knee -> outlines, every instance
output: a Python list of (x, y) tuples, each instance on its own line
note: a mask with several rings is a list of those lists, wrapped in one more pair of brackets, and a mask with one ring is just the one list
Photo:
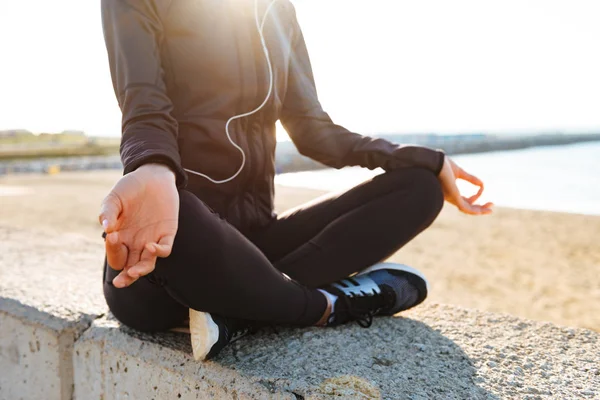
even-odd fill
[(199, 202), (199, 199), (192, 193), (183, 189), (178, 190), (179, 195), (180, 215), (183, 211), (184, 215), (189, 209), (193, 208), (195, 204)]
[(181, 305), (167, 295), (164, 289), (156, 284), (148, 282), (148, 278), (143, 277), (128, 288), (118, 289), (109, 282), (105, 282), (103, 288), (105, 300), (114, 318), (122, 324), (138, 331), (151, 333), (165, 331), (183, 324), (188, 315), (188, 308)]
[(423, 168), (409, 168), (392, 172), (398, 174), (402, 181), (397, 183), (399, 189), (403, 186), (414, 199), (425, 223), (428, 225), (434, 221), (442, 210), (444, 203), (444, 198), (442, 188), (437, 176), (433, 172)]
[(179, 220), (180, 226), (197, 226), (198, 220), (204, 220), (211, 217), (214, 213), (208, 206), (193, 193), (183, 189), (178, 190), (179, 196)]
[(198, 207), (199, 199), (195, 195), (188, 191), (180, 189), (179, 191), (179, 202), (178, 225), (178, 229), (176, 237), (176, 241), (179, 241), (182, 235), (182, 233), (193, 227), (194, 223), (193, 221), (197, 219), (196, 213), (197, 214), (200, 207)]
[(414, 177), (413, 186), (415, 194), (418, 198), (419, 204), (421, 203), (425, 218), (430, 225), (437, 217), (443, 208), (444, 202), (444, 197), (440, 181), (434, 173), (428, 170), (420, 168), (415, 168), (412, 173)]

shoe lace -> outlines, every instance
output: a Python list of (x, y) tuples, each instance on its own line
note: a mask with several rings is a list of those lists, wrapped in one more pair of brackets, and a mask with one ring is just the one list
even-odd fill
[(229, 343), (232, 343), (247, 335), (252, 333), (255, 331), (253, 327), (248, 325), (244, 325), (242, 326), (237, 327), (234, 329), (230, 329), (229, 327), (225, 326), (225, 334), (229, 339)]
[[(349, 295), (340, 297), (338, 301), (340, 300), (344, 302), (346, 313), (349, 320), (357, 321), (357, 324), (363, 328), (369, 328), (372, 324), (373, 318), (382, 308), (382, 303), (384, 298), (382, 292), (378, 292), (374, 290), (371, 292), (362, 291), (358, 294)], [(330, 322), (334, 321), (340, 316), (335, 312), (331, 314), (329, 320)], [(356, 300), (361, 299), (361, 307), (356, 307)]]
[(248, 327), (234, 331), (232, 336), (231, 339), (231, 343), (232, 343), (249, 334), (252, 333), (252, 329), (249, 327)]

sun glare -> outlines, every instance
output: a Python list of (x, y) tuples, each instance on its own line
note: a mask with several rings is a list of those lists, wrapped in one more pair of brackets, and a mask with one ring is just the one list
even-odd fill
[[(295, 5), (308, 45), (323, 106), (337, 122), (359, 132), (469, 132), (473, 131), (588, 130), (600, 128), (600, 73), (600, 53), (595, 50), (600, 32), (595, 16), (600, 14), (600, 4), (594, 1), (511, 1), (500, 2), (423, 0), (419, 2), (375, 1), (320, 1), (296, 0)], [(93, 135), (120, 135), (120, 114), (112, 90), (101, 28), (98, 2), (71, 0), (21, 0), (0, 2), (0, 45), (3, 61), (0, 65), (0, 129), (23, 128), (38, 131), (84, 130)], [(284, 131), (279, 127), (278, 138), (286, 138)]]

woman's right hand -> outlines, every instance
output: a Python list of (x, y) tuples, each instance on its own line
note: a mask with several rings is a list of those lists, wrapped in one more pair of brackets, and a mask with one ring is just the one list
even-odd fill
[(130, 285), (140, 277), (146, 275), (154, 270), (157, 257), (166, 257), (170, 254), (178, 226), (179, 196), (175, 182), (175, 175), (167, 166), (159, 164), (146, 164), (121, 178), (102, 202), (99, 220), (107, 234), (105, 244), (108, 264), (114, 269), (122, 272), (112, 281), (115, 287), (122, 288)]

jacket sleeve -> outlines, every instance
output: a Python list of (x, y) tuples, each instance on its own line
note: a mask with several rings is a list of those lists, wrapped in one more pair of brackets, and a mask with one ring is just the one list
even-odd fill
[(387, 171), (407, 167), (420, 167), (428, 169), (438, 175), (444, 163), (444, 153), (421, 146), (411, 145), (398, 145), (381, 138), (373, 138), (357, 134), (333, 123), (328, 114), (324, 112), (319, 102), (309, 57), (301, 30), (294, 15), (294, 21), (296, 36), (293, 40), (288, 80), (288, 85), (281, 117), (281, 122), (301, 154), (334, 168), (357, 165), (371, 169), (380, 167)]
[(175, 172), (178, 187), (185, 186), (187, 177), (182, 167), (177, 142), (178, 124), (171, 114), (173, 106), (167, 94), (163, 76), (164, 72), (160, 64), (159, 44), (162, 38), (162, 27), (160, 17), (163, 5), (156, 3), (162, 0), (102, 0), (102, 23), (114, 90), (122, 113), (122, 136), (120, 152), (125, 174), (133, 171), (140, 166), (147, 163), (164, 163)]

